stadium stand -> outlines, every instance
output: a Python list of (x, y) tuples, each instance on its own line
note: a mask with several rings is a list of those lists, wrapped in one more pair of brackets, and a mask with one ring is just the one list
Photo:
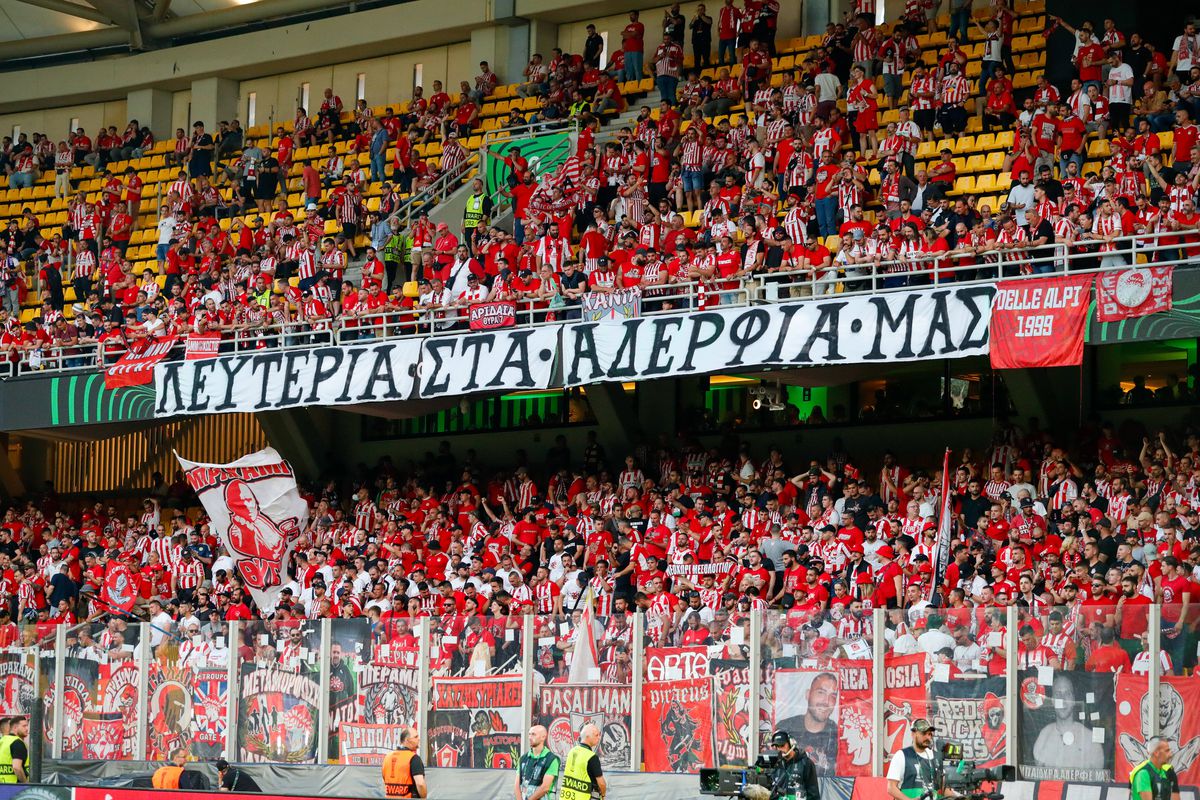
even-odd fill
[[(765, 283), (786, 284), (783, 296), (895, 287), (981, 276), (1093, 266), (1122, 259), (1169, 260), (1196, 228), (1198, 76), (1186, 57), (1163, 46), (1152, 58), (1110, 26), (1098, 34), (1046, 16), (1044, 3), (995, 4), (963, 18), (926, 20), (914, 5), (889, 27), (860, 12), (821, 33), (774, 43), (772, 2), (714, 20), (741, 45), (697, 66), (678, 25), (646, 62), (647, 78), (623, 57), (643, 46), (644, 24), (632, 21), (606, 66), (593, 43), (584, 54), (535, 55), (521, 83), (502, 85), (488, 67), (451, 95), (437, 82), (429, 96), (350, 109), (329, 90), (313, 113), (243, 131), (236, 120), (158, 141), (137, 122), (56, 143), (42, 134), (5, 143), (0, 215), (7, 217), (8, 318), (4, 344), (10, 368), (69, 368), (110, 361), (164, 333), (221, 332), (225, 349), (285, 345), (329, 336), (396, 335), (460, 325), (466, 306), (487, 298), (519, 300), (525, 321), (570, 318), (578, 285), (597, 291), (638, 285), (668, 309), (750, 301)], [(472, 230), (436, 228), (420, 215), (477, 173), (487, 144), (559, 124), (577, 132), (576, 151), (556, 170), (535, 175), (521, 156), (505, 158), (512, 186), (485, 201), (486, 214)], [(1077, 36), (1077, 81), (1061, 92), (1044, 78), (1047, 36)], [(518, 224), (492, 225), (510, 204)], [(582, 267), (562, 282), (562, 264), (571, 259)]]

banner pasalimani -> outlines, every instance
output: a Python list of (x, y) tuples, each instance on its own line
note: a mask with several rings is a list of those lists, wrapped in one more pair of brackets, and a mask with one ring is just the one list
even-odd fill
[(565, 326), (563, 341), (563, 379), (567, 386), (775, 366), (781, 367), (905, 361), (933, 358), (956, 358), (987, 354), (994, 286), (967, 286), (871, 296), (864, 296), (626, 320), (618, 323), (584, 323)]
[(544, 725), (548, 732), (547, 746), (563, 760), (577, 742), (579, 733), (585, 724), (595, 723), (601, 732), (601, 741), (598, 749), (602, 768), (613, 770), (628, 770), (630, 765), (630, 735), (632, 687), (627, 684), (574, 685), (568, 684), (546, 684), (539, 687), (535, 706), (535, 722)]
[(296, 542), (308, 521), (308, 505), (300, 495), (293, 469), (274, 449), (269, 447), (228, 464), (207, 464), (188, 461), (175, 453), (188, 481), (211, 520), (211, 525), (234, 560), (235, 566), (259, 608), (268, 614), (273, 610)]

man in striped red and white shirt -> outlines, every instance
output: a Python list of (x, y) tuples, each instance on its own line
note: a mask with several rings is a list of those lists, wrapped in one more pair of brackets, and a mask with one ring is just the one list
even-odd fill
[(189, 549), (183, 549), (180, 555), (179, 561), (170, 568), (172, 587), (172, 592), (178, 601), (191, 602), (197, 589), (206, 577), (204, 564), (197, 560)]

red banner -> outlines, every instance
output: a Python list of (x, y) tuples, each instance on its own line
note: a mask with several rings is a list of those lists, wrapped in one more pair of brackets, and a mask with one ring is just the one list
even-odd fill
[[(1170, 742), (1174, 754), (1171, 761), (1182, 785), (1200, 785), (1200, 715), (1194, 712), (1200, 705), (1200, 682), (1193, 677), (1163, 676), (1161, 680), (1159, 703), (1160, 736)], [(1116, 733), (1117, 742), (1114, 775), (1127, 775), (1133, 767), (1147, 758), (1152, 720), (1148, 691), (1148, 678), (1143, 675), (1119, 674), (1116, 680), (1115, 692), (1117, 716)]]
[(929, 718), (926, 686), (931, 676), (927, 665), (928, 657), (923, 653), (895, 656), (888, 656), (885, 660), (884, 716), (885, 734), (885, 760), (903, 748), (912, 744), (910, 725), (916, 718)]
[(494, 301), (472, 304), (469, 309), (469, 325), (471, 330), (490, 330), (511, 327), (515, 325), (516, 304), (510, 301)]
[(192, 360), (214, 358), (219, 355), (219, 349), (222, 337), (220, 331), (209, 331), (204, 333), (195, 332), (189, 333), (186, 342), (185, 359)]
[(106, 388), (110, 389), (126, 386), (144, 385), (152, 382), (154, 365), (165, 359), (177, 341), (177, 337), (172, 336), (155, 340), (139, 351), (129, 350), (113, 365), (106, 370), (105, 379)]
[[(839, 659), (834, 662), (839, 686), (836, 717), (838, 735), (837, 748), (837, 775), (842, 776), (865, 776), (870, 775), (874, 736), (873, 713), (873, 661), (861, 659)], [(803, 741), (802, 735), (797, 739)]]
[(1096, 283), (1097, 295), (1096, 320), (1102, 323), (1111, 322), (1170, 310), (1172, 306), (1173, 266), (1138, 268), (1099, 275)]
[(109, 719), (94, 719), (85, 717), (82, 724), (83, 742), (83, 759), (88, 760), (119, 760), (122, 756), (122, 746), (125, 733), (124, 720), (120, 717)]
[(1080, 365), (1082, 358), (1091, 276), (1056, 276), (1056, 277), (1002, 281), (998, 283), (990, 323), (990, 345), (991, 367), (999, 369)]
[(643, 729), (645, 770), (651, 772), (694, 773), (715, 763), (714, 748), (714, 698), (712, 677), (685, 680), (646, 682), (643, 692)]
[(138, 594), (137, 586), (128, 568), (123, 564), (117, 563), (107, 571), (104, 582), (102, 598), (112, 609), (118, 609), (126, 614), (130, 613)]

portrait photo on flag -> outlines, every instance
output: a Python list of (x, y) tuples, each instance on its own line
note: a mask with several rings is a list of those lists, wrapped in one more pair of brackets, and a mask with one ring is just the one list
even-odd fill
[(281, 586), (286, 579), (296, 541), (308, 523), (308, 505), (300, 495), (293, 467), (273, 449), (269, 447), (228, 464), (209, 464), (192, 462), (175, 453), (189, 483), (211, 519), (211, 529), (219, 536), (258, 607), (264, 613), (273, 612)]

